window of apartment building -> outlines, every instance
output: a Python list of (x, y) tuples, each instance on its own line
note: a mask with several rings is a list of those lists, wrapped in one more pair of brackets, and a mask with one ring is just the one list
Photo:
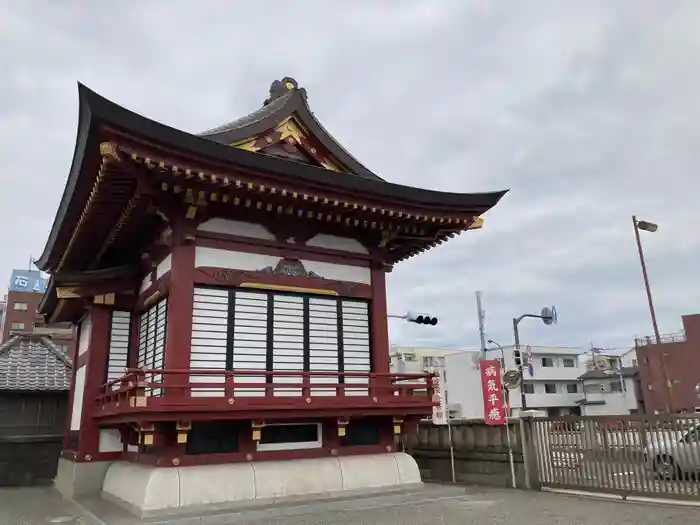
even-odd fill
[(416, 355), (412, 353), (404, 353), (403, 356), (405, 361), (416, 361)]
[(554, 367), (554, 362), (553, 358), (546, 357), (542, 357), (544, 358), (541, 358), (541, 363), (542, 367)]
[(638, 366), (638, 362), (637, 359), (632, 359), (632, 367), (636, 367)]
[(15, 310), (22, 311), (26, 311), (28, 310), (28, 306), (27, 303), (21, 302), (16, 302), (15, 304), (14, 302), (13, 309)]
[(564, 358), (563, 361), (563, 366), (569, 368), (574, 368), (575, 366), (575, 360), (572, 358)]
[(604, 386), (602, 384), (598, 383), (593, 383), (589, 384), (585, 384), (584, 387), (584, 392), (589, 393), (598, 393), (604, 390)]
[(550, 394), (556, 394), (557, 392), (557, 387), (556, 383), (545, 383), (544, 385), (545, 393)]
[(534, 394), (534, 384), (530, 383), (523, 383), (522, 387), (523, 393), (528, 394)]
[(579, 387), (578, 383), (567, 383), (566, 386), (567, 393), (578, 393), (579, 389)]
[(621, 381), (612, 381), (610, 384), (612, 393), (613, 392), (621, 392), (622, 390), (622, 385)]
[(14, 322), (13, 324), (12, 322), (11, 329), (14, 330), (24, 330), (25, 326), (25, 324), (20, 322)]

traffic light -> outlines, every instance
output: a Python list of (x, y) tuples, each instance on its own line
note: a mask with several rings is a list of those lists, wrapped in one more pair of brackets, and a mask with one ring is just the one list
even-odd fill
[(406, 320), (417, 324), (422, 324), (434, 326), (438, 324), (438, 319), (425, 314), (408, 313), (406, 316)]
[(520, 350), (515, 349), (514, 351), (513, 349), (513, 355), (514, 361), (516, 368), (521, 369), (523, 364)]

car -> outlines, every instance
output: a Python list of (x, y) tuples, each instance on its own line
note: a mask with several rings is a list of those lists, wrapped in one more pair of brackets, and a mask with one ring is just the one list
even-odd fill
[(656, 474), (659, 478), (668, 480), (690, 475), (697, 475), (700, 471), (700, 424), (691, 429), (684, 431), (674, 431), (663, 429), (649, 430), (648, 435), (649, 444), (645, 447), (644, 457), (647, 468)]

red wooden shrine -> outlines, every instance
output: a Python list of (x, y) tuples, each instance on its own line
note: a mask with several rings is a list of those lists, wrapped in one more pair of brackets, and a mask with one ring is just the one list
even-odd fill
[(429, 377), (423, 374), (391, 374), (389, 370), (385, 275), (399, 262), (483, 224), (480, 216), (496, 204), (505, 192), (459, 194), (414, 188), (387, 182), (363, 166), (331, 137), (309, 110), (306, 92), (290, 77), (273, 83), (263, 107), (249, 115), (203, 134), (186, 133), (137, 115), (79, 86), (80, 116), (74, 159), (48, 242), (37, 266), (53, 275), (40, 309), (50, 322), (71, 321), (77, 328), (68, 428), (63, 457), (73, 462), (128, 461), (166, 466), (394, 452), (398, 436), (432, 411)]

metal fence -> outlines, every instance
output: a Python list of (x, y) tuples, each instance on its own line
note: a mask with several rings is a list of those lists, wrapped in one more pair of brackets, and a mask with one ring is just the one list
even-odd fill
[(540, 486), (658, 497), (700, 498), (700, 416), (647, 416), (563, 417), (532, 420), (532, 442), (536, 450), (538, 475)]

